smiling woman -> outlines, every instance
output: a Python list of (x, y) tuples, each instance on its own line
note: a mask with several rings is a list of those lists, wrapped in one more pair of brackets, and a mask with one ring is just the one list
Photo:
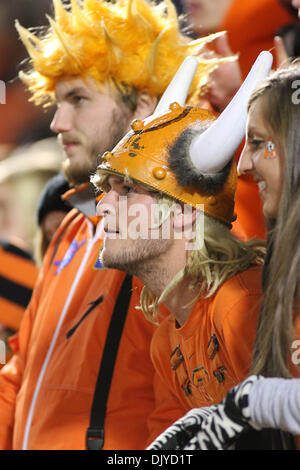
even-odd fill
[[(250, 99), (247, 142), (239, 164), (239, 172), (251, 171), (260, 182), (264, 213), (267, 218), (269, 229), (269, 250), (264, 277), (265, 292), (252, 372), (286, 377), (291, 375), (290, 358), (292, 342), (299, 322), (295, 300), (299, 299), (299, 256), (299, 243), (300, 171), (300, 141), (299, 137), (300, 115), (299, 101), (297, 97), (297, 86), (300, 82), (299, 64), (289, 67), (276, 72), (257, 89)], [(258, 149), (250, 149), (252, 126), (258, 129), (260, 141)], [(268, 143), (273, 142), (272, 150)]]
[(239, 164), (239, 170), (240, 174), (253, 174), (255, 180), (258, 184), (259, 192), (263, 202), (263, 212), (266, 218), (276, 218), (282, 189), (284, 156), (278, 133), (274, 131), (264, 116), (264, 100), (260, 99), (253, 102), (250, 107), (248, 115), (247, 132), (247, 140)]

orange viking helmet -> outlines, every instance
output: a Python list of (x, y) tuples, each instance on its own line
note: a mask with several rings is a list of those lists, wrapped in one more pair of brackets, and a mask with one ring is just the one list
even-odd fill
[(195, 57), (188, 57), (183, 63), (162, 98), (153, 115), (142, 121), (137, 120), (132, 123), (131, 130), (112, 151), (104, 153), (102, 162), (98, 167), (99, 173), (109, 173), (127, 176), (177, 200), (195, 207), (199, 204), (204, 204), (204, 212), (228, 225), (232, 222), (237, 179), (236, 167), (233, 155), (244, 135), (247, 112), (247, 102), (252, 91), (259, 82), (268, 75), (272, 64), (272, 54), (263, 51), (259, 56), (244, 83), (236, 95), (219, 118), (217, 120), (209, 111), (196, 107), (184, 106), (187, 93), (198, 64)]

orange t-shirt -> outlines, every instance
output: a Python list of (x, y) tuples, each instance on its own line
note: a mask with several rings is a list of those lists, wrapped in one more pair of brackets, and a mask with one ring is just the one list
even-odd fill
[(220, 402), (229, 389), (241, 381), (247, 376), (250, 367), (258, 316), (262, 297), (261, 284), (261, 267), (254, 266), (236, 275), (226, 281), (212, 297), (198, 300), (195, 305), (188, 319), (182, 327), (177, 328), (175, 318), (171, 315), (162, 322), (154, 334), (151, 345), (151, 355), (156, 370), (166, 389), (173, 395), (177, 397), (186, 411), (196, 407), (208, 406)]

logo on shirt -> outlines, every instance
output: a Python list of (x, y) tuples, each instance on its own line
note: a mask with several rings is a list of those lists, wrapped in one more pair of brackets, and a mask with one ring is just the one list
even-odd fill
[(54, 262), (54, 265), (59, 267), (58, 268), (54, 274), (55, 275), (59, 274), (66, 266), (68, 266), (76, 254), (86, 241), (87, 240), (83, 240), (79, 244), (75, 238), (69, 247), (62, 260), (58, 260)]
[(105, 269), (105, 268), (102, 264), (100, 258), (101, 253), (103, 248), (103, 242), (102, 242), (97, 258), (95, 263), (93, 267), (94, 270)]

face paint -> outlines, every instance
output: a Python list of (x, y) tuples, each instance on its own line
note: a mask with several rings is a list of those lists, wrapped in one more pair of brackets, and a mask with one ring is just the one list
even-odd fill
[(266, 145), (266, 149), (264, 154), (264, 158), (268, 159), (272, 159), (276, 157), (275, 149), (275, 145), (273, 141), (269, 139), (268, 138)]
[(254, 179), (258, 185), (259, 194), (262, 200), (263, 205), (262, 209), (266, 218), (276, 218), (281, 196), (283, 181), (283, 175), (284, 157), (283, 152), (280, 146), (275, 140), (275, 136), (271, 132), (264, 119), (263, 106), (263, 99), (259, 98), (252, 103), (248, 114), (246, 143), (239, 161), (239, 170), (241, 174), (252, 174)]

